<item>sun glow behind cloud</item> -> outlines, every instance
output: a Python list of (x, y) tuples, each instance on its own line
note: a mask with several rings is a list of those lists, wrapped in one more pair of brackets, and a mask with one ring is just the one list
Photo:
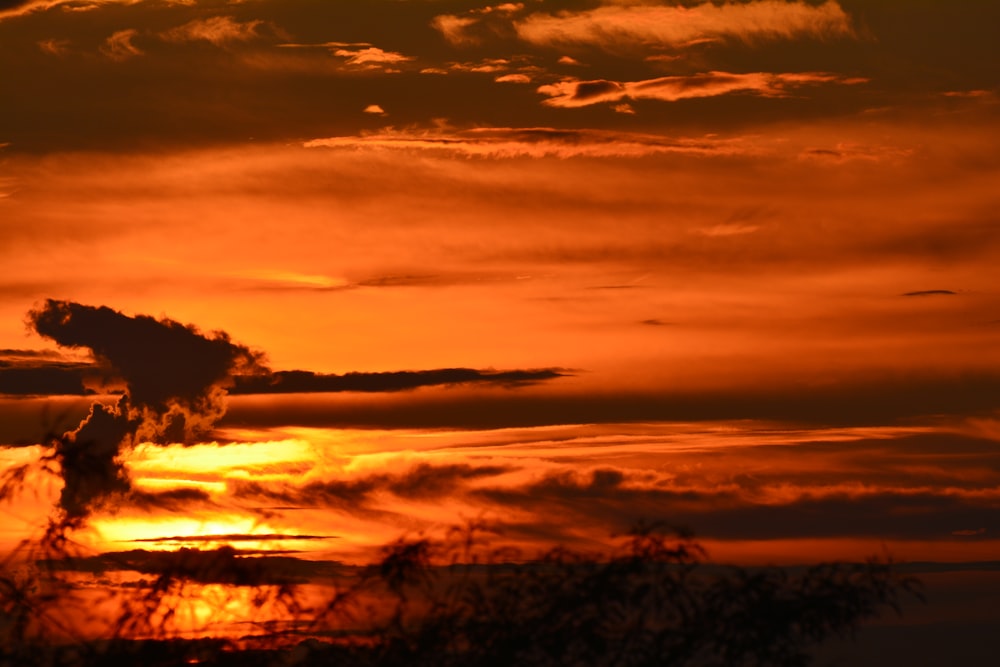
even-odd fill
[[(229, 545), (263, 552), (291, 549), (311, 558), (337, 558), (363, 563), (377, 546), (401, 532), (441, 531), (464, 517), (498, 524), (503, 542), (532, 552), (548, 544), (600, 545), (640, 515), (699, 526), (714, 558), (750, 562), (806, 562), (834, 549), (840, 558), (861, 558), (886, 547), (899, 557), (987, 558), (996, 538), (979, 530), (989, 508), (997, 502), (995, 474), (980, 470), (967, 453), (980, 451), (982, 441), (956, 430), (943, 435), (937, 427), (812, 429), (798, 430), (778, 424), (726, 423), (569, 426), (478, 431), (363, 431), (287, 428), (288, 439), (228, 445), (142, 446), (126, 456), (137, 494), (160, 495), (141, 508), (127, 499), (96, 512), (86, 542), (97, 551), (203, 549)], [(815, 524), (809, 517), (814, 511), (846, 513), (845, 523)], [(548, 520), (554, 511), (568, 519), (558, 530)], [(171, 493), (192, 487), (205, 492), (202, 496)]]

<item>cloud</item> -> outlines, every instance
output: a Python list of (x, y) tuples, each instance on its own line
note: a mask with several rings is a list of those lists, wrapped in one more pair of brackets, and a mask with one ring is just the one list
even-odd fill
[(174, 551), (155, 551), (137, 550), (107, 553), (96, 556), (41, 561), (43, 565), (57, 571), (68, 571), (102, 573), (108, 571), (132, 571), (155, 576), (162, 576), (205, 584), (226, 584), (236, 586), (254, 586), (299, 583), (319, 577), (329, 577), (334, 571), (333, 564), (303, 560), (288, 556), (262, 554), (256, 551), (244, 551), (225, 546), (209, 551), (187, 548)]
[(522, 386), (567, 376), (565, 369), (546, 369), (503, 371), (452, 368), (435, 370), (368, 373), (353, 372), (342, 375), (326, 375), (303, 371), (280, 371), (268, 374), (234, 377), (235, 385), (228, 390), (231, 395), (252, 394), (355, 392), (391, 392), (415, 389), (420, 387), (483, 384), (502, 386)]
[(748, 42), (761, 40), (846, 37), (855, 35), (849, 17), (835, 0), (829, 0), (819, 5), (781, 0), (757, 0), (753, 2), (716, 4), (707, 2), (690, 7), (653, 4), (612, 4), (581, 12), (564, 12), (556, 14), (534, 13), (513, 23), (518, 37), (530, 43), (548, 46), (589, 45), (612, 51), (637, 48), (681, 48), (704, 40), (733, 39)]
[(454, 494), (459, 487), (472, 480), (495, 477), (510, 472), (513, 468), (509, 466), (493, 465), (485, 465), (475, 466), (467, 464), (433, 465), (421, 463), (404, 474), (396, 477), (387, 485), (387, 489), (398, 497), (406, 499), (419, 499), (438, 498)]
[(958, 294), (952, 290), (940, 289), (934, 289), (932, 290), (925, 290), (913, 291), (902, 294), (902, 296), (909, 297), (943, 296), (952, 296)]
[[(300, 370), (270, 372), (259, 368), (249, 375), (235, 374), (226, 388), (229, 395), (351, 392), (374, 393), (406, 391), (426, 387), (473, 385), (488, 385), (504, 387), (521, 387), (569, 376), (571, 372), (558, 368), (498, 371), (466, 368), (446, 368), (416, 371), (374, 372), (352, 372), (344, 374), (323, 374)], [(12, 396), (82, 396), (115, 387), (118, 370), (107, 365), (82, 362), (52, 361), (7, 361), (0, 353), (0, 394)], [(169, 400), (157, 405), (159, 410), (169, 404)]]
[(43, 357), (30, 357), (26, 359), (18, 355), (5, 354), (0, 350), (0, 394), (27, 396), (56, 395), (82, 395), (93, 392), (87, 389), (88, 380), (95, 375), (96, 368), (91, 364), (79, 362), (69, 362), (58, 359), (54, 360)]
[(299, 485), (288, 482), (265, 484), (257, 481), (233, 480), (229, 482), (233, 495), (240, 499), (264, 500), (292, 507), (330, 507), (350, 513), (367, 514), (378, 511), (374, 506), (377, 499), (388, 493), (400, 499), (411, 501), (445, 499), (465, 492), (470, 482), (500, 476), (516, 469), (509, 465), (472, 465), (464, 463), (440, 465), (421, 463), (401, 473), (382, 472), (345, 478), (312, 481)]
[(196, 488), (181, 487), (162, 491), (151, 491), (135, 489), (131, 489), (124, 500), (130, 507), (149, 512), (156, 512), (164, 510), (177, 512), (195, 506), (203, 506), (213, 504), (210, 496), (206, 491)]
[(248, 41), (261, 37), (258, 29), (265, 23), (260, 20), (240, 22), (229, 16), (217, 16), (211, 18), (195, 20), (164, 32), (160, 35), (164, 40), (174, 42), (207, 41), (219, 47), (233, 42)]
[[(536, 517), (538, 528), (551, 527), (551, 516), (561, 516), (570, 527), (586, 522), (621, 530), (638, 516), (696, 527), (701, 535), (718, 539), (751, 540), (814, 537), (852, 537), (949, 541), (957, 531), (990, 524), (987, 517), (1000, 506), (996, 441), (970, 438), (945, 433), (893, 434), (886, 432), (853, 438), (842, 433), (811, 434), (812, 441), (760, 444), (764, 432), (747, 436), (743, 442), (712, 443), (685, 453), (675, 431), (661, 448), (645, 437), (638, 466), (620, 468), (606, 465), (586, 466), (604, 453), (592, 439), (553, 469), (538, 471), (533, 479), (505, 478), (506, 484), (478, 485), (469, 495), (495, 503), (494, 509), (500, 516)], [(573, 442), (559, 442), (559, 452), (574, 451)]]
[(499, 83), (515, 83), (524, 84), (531, 83), (531, 78), (524, 74), (515, 73), (498, 76), (494, 80)]
[(415, 60), (414, 56), (407, 56), (400, 53), (388, 51), (372, 46), (352, 46), (350, 47), (334, 48), (330, 51), (334, 56), (345, 59), (347, 65), (364, 69), (389, 69), (393, 66)]
[(189, 438), (209, 428), (224, 411), (222, 400), (225, 387), (231, 385), (233, 373), (261, 371), (260, 354), (232, 342), (227, 334), (218, 331), (207, 337), (195, 328), (169, 319), (158, 320), (144, 315), (130, 317), (106, 307), (93, 307), (71, 302), (48, 299), (43, 306), (29, 313), (28, 320), (36, 332), (65, 347), (90, 349), (98, 363), (118, 375), (127, 386), (129, 405), (146, 412), (152, 437), (165, 437), (168, 433)]
[(379, 105), (375, 104), (367, 105), (363, 111), (363, 112), (369, 114), (384, 116), (386, 113), (384, 109)]
[(556, 156), (564, 158), (584, 156), (589, 157), (633, 157), (669, 153), (710, 156), (743, 154), (753, 150), (739, 139), (726, 139), (715, 137), (693, 138), (675, 138), (659, 135), (598, 130), (559, 129), (545, 127), (525, 128), (481, 127), (465, 130), (437, 129), (429, 130), (408, 129), (400, 130), (392, 129), (355, 136), (334, 137), (310, 140), (303, 145), (308, 148), (344, 148), (440, 150), (464, 155), (499, 158)]
[(512, 393), (488, 387), (457, 392), (427, 390), (404, 398), (385, 393), (351, 400), (334, 395), (234, 396), (222, 425), (242, 428), (292, 426), (339, 428), (454, 428), (481, 429), (593, 423), (673, 422), (680, 423), (745, 419), (819, 425), (864, 426), (948, 415), (967, 417), (993, 414), (999, 407), (996, 397), (1000, 391), (1000, 376), (995, 372), (948, 371), (920, 373), (868, 375), (821, 384), (789, 381), (768, 386), (732, 386), (715, 389), (666, 387), (655, 390), (632, 389), (572, 391), (547, 384)]
[(137, 543), (146, 542), (162, 543), (167, 542), (237, 542), (308, 541), (335, 539), (338, 536), (326, 535), (259, 533), (241, 533), (235, 534), (187, 535), (179, 535), (167, 537), (147, 538), (132, 540)]
[(484, 58), (477, 61), (453, 62), (447, 63), (447, 70), (455, 72), (464, 72), (492, 74), (496, 73), (507, 72), (514, 74), (528, 74), (541, 72), (540, 68), (532, 64), (532, 59), (526, 56), (512, 56), (510, 57), (502, 57)]
[(146, 316), (130, 317), (106, 307), (95, 308), (73, 302), (50, 300), (28, 314), (28, 323), (36, 332), (65, 347), (89, 349), (100, 366), (121, 378), (128, 390), (114, 406), (96, 402), (76, 430), (53, 440), (53, 452), (65, 484), (58, 502), (66, 525), (79, 525), (95, 507), (130, 490), (130, 480), (119, 455), (143, 438), (164, 442), (188, 442), (209, 430), (224, 412), (223, 396), (234, 372), (260, 369), (259, 356), (245, 347), (232, 343), (226, 334), (218, 332), (207, 338), (196, 329), (167, 319), (159, 320)]
[(597, 469), (585, 474), (562, 472), (548, 474), (539, 480), (516, 488), (485, 488), (472, 491), (472, 495), (496, 504), (497, 511), (509, 515), (534, 516), (540, 525), (552, 526), (550, 516), (561, 516), (565, 525), (578, 525), (585, 521), (596, 533), (602, 529), (623, 530), (640, 515), (649, 520), (697, 528), (701, 537), (730, 540), (757, 540), (791, 538), (857, 537), (922, 540), (949, 540), (956, 527), (987, 524), (996, 511), (999, 498), (978, 499), (937, 492), (907, 492), (873, 489), (861, 494), (822, 490), (783, 500), (760, 501), (734, 490), (696, 490), (642, 487), (619, 469)]
[(827, 83), (850, 84), (864, 83), (863, 79), (841, 77), (835, 74), (816, 72), (794, 73), (747, 73), (710, 72), (686, 76), (671, 76), (631, 82), (621, 82), (605, 80), (584, 81), (569, 79), (539, 87), (538, 92), (549, 97), (543, 104), (563, 108), (572, 108), (631, 100), (650, 99), (670, 102), (685, 99), (712, 97), (736, 93), (746, 93), (770, 97), (780, 97), (788, 95), (790, 90), (801, 86)]
[(134, 45), (131, 41), (138, 36), (138, 31), (134, 29), (127, 29), (113, 33), (105, 42), (100, 51), (109, 58), (116, 61), (124, 61), (136, 56), (142, 55), (144, 52)]
[(47, 39), (38, 42), (39, 48), (44, 52), (50, 55), (57, 56), (65, 55), (69, 50), (69, 40)]
[(863, 145), (845, 142), (838, 142), (835, 146), (831, 147), (804, 149), (799, 157), (822, 163), (837, 165), (853, 161), (878, 162), (889, 160), (897, 162), (913, 157), (915, 150), (896, 146), (876, 144)]
[(118, 494), (123, 494), (131, 489), (128, 475), (119, 456), (122, 450), (134, 444), (134, 435), (141, 424), (142, 419), (130, 415), (127, 399), (123, 396), (117, 406), (106, 406), (100, 403), (93, 404), (89, 415), (75, 431), (57, 440), (55, 447), (55, 456), (59, 462), (64, 485), (60, 495), (59, 505), (65, 514), (65, 519), (70, 525), (74, 525), (87, 516), (95, 506)]
[(503, 3), (492, 6), (470, 10), (461, 15), (440, 15), (431, 20), (431, 26), (440, 32), (445, 39), (454, 46), (466, 46), (478, 44), (492, 36), (513, 36), (511, 17), (524, 9), (524, 3)]
[(454, 45), (464, 45), (479, 43), (479, 38), (468, 33), (469, 28), (479, 23), (479, 19), (472, 16), (440, 15), (433, 19), (431, 25), (443, 35), (445, 39)]
[(69, 0), (0, 0), (0, 21), (9, 18), (20, 16), (39, 11), (43, 11), (56, 6), (69, 2)]

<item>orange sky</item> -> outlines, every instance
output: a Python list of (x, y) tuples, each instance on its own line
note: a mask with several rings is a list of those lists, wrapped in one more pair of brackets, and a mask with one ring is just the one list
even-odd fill
[[(120, 447), (128, 494), (90, 498), (78, 539), (96, 551), (219, 545), (203, 536), (271, 537), (237, 546), (300, 550), (310, 558), (359, 558), (390, 538), (481, 516), (502, 523), (508, 540), (530, 549), (560, 541), (593, 546), (641, 517), (689, 524), (720, 560), (800, 562), (819, 557), (859, 558), (886, 549), (910, 560), (992, 561), (998, 552), (1000, 348), (1000, 173), (995, 3), (875, 0), (695, 2), (422, 2), (0, 0), (0, 444), (0, 465), (36, 460), (45, 430), (74, 430), (91, 405), (86, 391), (129, 391), (133, 414), (160, 420), (159, 440)], [(48, 299), (173, 321), (261, 353), (270, 388), (241, 389), (231, 366), (206, 381), (199, 401), (142, 402), (139, 375), (121, 366), (120, 348), (177, 369), (198, 367), (199, 357), (90, 323), (73, 343), (29, 320)], [(6, 548), (41, 525), (60, 500), (60, 479), (1, 507), (0, 542)], [(378, 387), (353, 391), (339, 375), (471, 368), (462, 378), (416, 374), (407, 390), (389, 386), (390, 375), (362, 377)], [(164, 436), (171, 414), (203, 410), (210, 427), (181, 445)]]

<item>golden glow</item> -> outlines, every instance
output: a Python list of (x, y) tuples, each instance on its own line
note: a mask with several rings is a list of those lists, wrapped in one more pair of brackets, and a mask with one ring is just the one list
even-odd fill
[(258, 476), (272, 474), (282, 475), (288, 473), (290, 469), (317, 460), (318, 455), (310, 443), (303, 440), (284, 440), (248, 443), (236, 443), (223, 445), (209, 443), (186, 446), (178, 444), (163, 447), (145, 443), (138, 446), (128, 455), (127, 465), (136, 477), (142, 480), (167, 479), (198, 481), (216, 481), (232, 476)]
[[(266, 522), (245, 516), (214, 513), (211, 518), (199, 519), (175, 517), (161, 517), (154, 519), (146, 519), (127, 517), (115, 517), (97, 518), (92, 522), (105, 547), (132, 548), (142, 548), (154, 550), (173, 550), (183, 547), (203, 549), (215, 549), (221, 546), (237, 544), (241, 548), (254, 550), (275, 548), (276, 539), (241, 539), (237, 542), (225, 537), (235, 535), (249, 537), (256, 535), (273, 535), (278, 531)], [(289, 533), (289, 539), (293, 541), (295, 533)], [(215, 537), (220, 539), (204, 539)]]

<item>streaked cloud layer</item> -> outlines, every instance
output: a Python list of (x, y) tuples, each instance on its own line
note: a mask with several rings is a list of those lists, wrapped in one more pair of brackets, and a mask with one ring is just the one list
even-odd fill
[[(882, 548), (939, 567), (995, 558), (1000, 384), (999, 193), (1000, 69), (995, 37), (1000, 5), (986, 2), (859, 0), (424, 2), (27, 0), (0, 4), (0, 445), (0, 466), (33, 474), (40, 500), (22, 497), (5, 507), (0, 542), (9, 546), (61, 510), (95, 555), (130, 548), (129, 567), (158, 566), (150, 551), (232, 544), (259, 551), (302, 550), (308, 558), (357, 560), (401, 532), (435, 532), (466, 516), (502, 523), (505, 541), (528, 549), (561, 540), (589, 548), (640, 518), (690, 524), (720, 559), (753, 562), (863, 557)], [(77, 461), (92, 463), (96, 481), (71, 472)]]

